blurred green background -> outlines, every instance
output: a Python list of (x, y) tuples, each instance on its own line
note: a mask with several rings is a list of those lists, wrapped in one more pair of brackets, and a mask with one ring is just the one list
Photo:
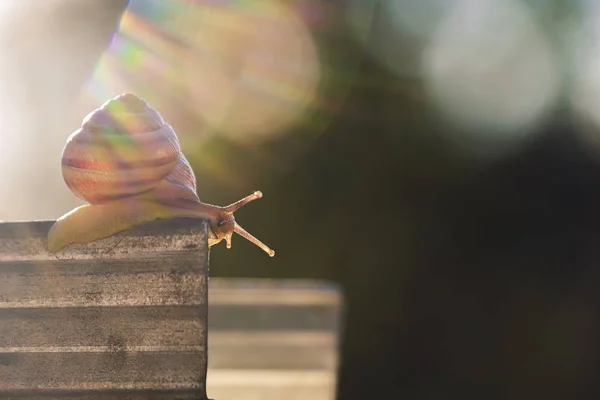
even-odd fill
[(14, 0), (0, 4), (0, 220), (57, 218), (80, 203), (63, 185), (59, 159), (65, 140), (86, 114), (114, 95), (130, 90), (147, 99), (173, 126), (196, 173), (201, 200), (222, 206), (259, 189), (265, 197), (235, 214), (240, 224), (278, 252), (274, 259), (237, 236), (230, 251), (221, 244), (210, 249), (212, 277), (317, 278), (341, 283), (346, 299), (338, 396), (343, 400), (375, 398), (446, 399), (472, 395), (487, 399), (581, 399), (598, 393), (599, 278), (600, 122), (600, 4), (590, 0), (256, 0), (252, 1), (132, 0)]

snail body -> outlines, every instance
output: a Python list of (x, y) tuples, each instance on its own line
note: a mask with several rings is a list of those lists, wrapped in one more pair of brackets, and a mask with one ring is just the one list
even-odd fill
[(85, 117), (81, 127), (70, 135), (64, 148), (61, 161), (63, 178), (68, 188), (78, 197), (87, 203), (60, 217), (51, 228), (48, 234), (48, 249), (53, 253), (72, 243), (88, 243), (154, 220), (181, 217), (203, 218), (209, 221), (209, 247), (225, 239), (227, 248), (231, 248), (231, 236), (236, 232), (261, 248), (272, 257), (275, 252), (247, 232), (236, 222), (233, 213), (247, 203), (262, 197), (262, 193), (258, 191), (226, 207), (212, 205), (201, 202), (196, 192), (196, 179), (190, 164), (181, 151), (177, 136), (172, 127), (163, 120), (160, 114), (139, 97), (129, 92), (109, 100)]

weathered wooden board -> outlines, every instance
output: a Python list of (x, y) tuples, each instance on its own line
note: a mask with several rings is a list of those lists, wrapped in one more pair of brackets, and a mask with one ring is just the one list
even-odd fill
[(329, 283), (312, 281), (255, 279), (224, 279), (212, 278), (209, 293), (210, 369), (229, 369), (316, 370), (335, 370), (337, 366), (338, 340), (341, 320), (342, 296), (338, 286)]
[(331, 400), (335, 399), (343, 309), (343, 296), (340, 286), (329, 282), (296, 280), (228, 278), (211, 278), (209, 292), (209, 366), (207, 380), (208, 392), (216, 399), (285, 400)]
[(207, 226), (204, 221), (186, 219), (153, 222), (110, 238), (85, 245), (73, 245), (55, 255), (46, 252), (46, 235), (53, 221), (0, 223), (0, 398), (50, 399), (55, 398), (89, 399), (206, 399), (207, 337), (207, 288), (208, 264)]

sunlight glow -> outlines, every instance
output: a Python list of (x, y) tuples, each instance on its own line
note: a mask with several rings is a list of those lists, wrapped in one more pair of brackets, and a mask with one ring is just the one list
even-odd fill
[(294, 8), (284, 1), (266, 0), (241, 2), (233, 1), (198, 3), (179, 0), (161, 1), (133, 1), (123, 17), (117, 34), (100, 61), (89, 84), (89, 91), (98, 102), (124, 91), (133, 91), (155, 106), (167, 120), (177, 120), (178, 115), (192, 113), (206, 125), (208, 131), (197, 137), (198, 133), (183, 133), (182, 143), (197, 140), (208, 134), (220, 134), (244, 142), (276, 135), (297, 121), (313, 102), (320, 74), (318, 57), (310, 34)]

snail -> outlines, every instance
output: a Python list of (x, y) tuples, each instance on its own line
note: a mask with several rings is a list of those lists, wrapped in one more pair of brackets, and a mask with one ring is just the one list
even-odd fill
[(131, 93), (124, 93), (107, 101), (84, 118), (81, 128), (71, 134), (63, 148), (61, 162), (63, 178), (68, 188), (78, 197), (87, 203), (67, 213), (55, 221), (48, 233), (48, 250), (53, 253), (73, 243), (87, 243), (104, 238), (153, 220), (180, 217), (192, 217), (205, 219), (209, 221), (208, 243), (210, 247), (224, 240), (230, 249), (233, 231), (257, 245), (273, 258), (274, 251), (246, 231), (235, 221), (234, 212), (246, 204), (262, 197), (262, 193), (257, 191), (234, 203), (224, 207), (207, 204), (200, 201), (196, 191), (196, 178), (188, 161), (182, 152), (175, 131), (146, 101)]

